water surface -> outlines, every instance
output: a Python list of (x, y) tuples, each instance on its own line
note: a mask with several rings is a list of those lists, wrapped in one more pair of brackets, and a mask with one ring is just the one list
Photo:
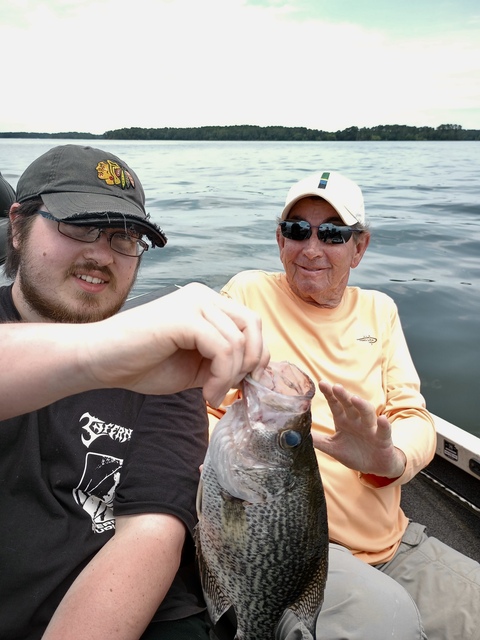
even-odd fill
[[(382, 290), (393, 297), (398, 306), (407, 339), (421, 379), (423, 392), (431, 411), (480, 436), (480, 142), (277, 142), (205, 142), (95, 141), (86, 143), (105, 148), (125, 159), (139, 175), (146, 190), (148, 211), (170, 238), (166, 248), (147, 252), (134, 293), (146, 293), (159, 286), (199, 281), (219, 289), (233, 273), (250, 268), (281, 270), (275, 239), (275, 222), (291, 184), (314, 170), (339, 170), (359, 183), (365, 195), (367, 215), (374, 237), (360, 266), (352, 272), (351, 284)], [(44, 151), (65, 141), (33, 140), (0, 140), (0, 172), (15, 186), (24, 168)]]

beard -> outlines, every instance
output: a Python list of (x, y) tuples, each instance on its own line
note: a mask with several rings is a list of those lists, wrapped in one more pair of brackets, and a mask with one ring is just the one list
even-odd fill
[[(46, 276), (37, 273), (33, 276), (28, 266), (28, 260), (22, 260), (19, 266), (18, 275), (21, 292), (26, 303), (34, 312), (46, 321), (60, 323), (87, 323), (99, 321), (110, 317), (118, 312), (124, 304), (135, 281), (138, 271), (138, 266), (129, 287), (107, 306), (102, 304), (103, 300), (101, 296), (83, 291), (77, 291), (75, 295), (76, 299), (73, 304), (59, 300), (57, 296), (49, 296), (48, 292), (52, 290), (48, 284)], [(80, 265), (72, 265), (65, 275), (65, 281), (81, 268), (87, 272), (92, 270), (103, 273), (108, 279), (111, 291), (118, 292), (118, 284), (115, 277), (108, 267), (100, 267), (95, 263), (86, 262)]]

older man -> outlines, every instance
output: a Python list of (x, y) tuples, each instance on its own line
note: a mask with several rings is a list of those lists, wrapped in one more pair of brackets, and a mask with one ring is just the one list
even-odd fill
[[(221, 293), (252, 308), (262, 317), (264, 335), (273, 360), (291, 360), (318, 382), (321, 391), (312, 402), (312, 433), (327, 498), (330, 541), (330, 566), (324, 603), (317, 625), (317, 637), (380, 640), (390, 637), (406, 639), (424, 637), (422, 623), (430, 640), (475, 638), (478, 631), (478, 603), (480, 596), (480, 565), (425, 535), (423, 526), (409, 522), (400, 507), (401, 487), (432, 459), (435, 449), (435, 429), (420, 392), (419, 379), (412, 362), (394, 302), (383, 293), (347, 286), (351, 269), (358, 267), (371, 238), (366, 224), (363, 197), (359, 186), (338, 172), (328, 171), (313, 174), (291, 186), (275, 232), (285, 273), (247, 271), (234, 276)], [(299, 631), (293, 618), (284, 618), (278, 637), (294, 637)]]

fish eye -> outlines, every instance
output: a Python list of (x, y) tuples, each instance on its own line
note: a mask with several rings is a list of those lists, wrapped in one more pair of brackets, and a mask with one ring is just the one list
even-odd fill
[(292, 430), (285, 430), (280, 435), (280, 443), (281, 447), (285, 449), (289, 449), (294, 448), (300, 445), (302, 441), (302, 437), (300, 433), (296, 431)]

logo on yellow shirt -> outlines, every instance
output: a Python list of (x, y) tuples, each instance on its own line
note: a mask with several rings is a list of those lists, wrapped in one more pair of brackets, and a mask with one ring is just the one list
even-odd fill
[(357, 338), (357, 341), (367, 342), (371, 344), (373, 344), (377, 342), (377, 338), (376, 338), (369, 335), (361, 338)]

